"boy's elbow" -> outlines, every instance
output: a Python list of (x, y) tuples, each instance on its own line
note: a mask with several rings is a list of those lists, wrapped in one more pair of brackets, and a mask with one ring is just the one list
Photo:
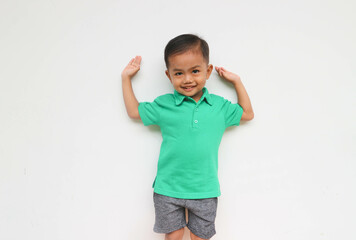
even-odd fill
[(132, 119), (141, 119), (139, 113), (140, 112), (137, 112), (129, 114), (129, 117)]
[(254, 112), (246, 112), (244, 111), (242, 115), (241, 120), (245, 121), (249, 121), (253, 119), (254, 117)]
[(254, 112), (251, 112), (249, 120), (255, 119), (254, 118)]

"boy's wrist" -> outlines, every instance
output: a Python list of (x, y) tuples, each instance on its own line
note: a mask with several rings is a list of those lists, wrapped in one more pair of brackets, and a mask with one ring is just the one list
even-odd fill
[(129, 76), (121, 74), (123, 75), (121, 75), (122, 81), (131, 81), (131, 78)]
[(240, 78), (239, 79), (235, 79), (233, 82), (233, 84), (235, 87), (241, 84), (242, 82)]

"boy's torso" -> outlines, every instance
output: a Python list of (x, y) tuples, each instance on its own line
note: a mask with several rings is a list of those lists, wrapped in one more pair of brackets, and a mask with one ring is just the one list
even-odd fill
[[(224, 132), (226, 128), (226, 111), (229, 110), (226, 106), (226, 100), (219, 96), (213, 94), (209, 94), (205, 87), (203, 97), (198, 102), (175, 91), (174, 94), (167, 94), (156, 97), (154, 105), (145, 105), (140, 103), (139, 110), (141, 118), (145, 125), (154, 123), (160, 126), (163, 138), (157, 168), (157, 175), (153, 184), (154, 192), (172, 197), (191, 199), (216, 197), (220, 195), (220, 187), (218, 179), (218, 149)], [(148, 120), (151, 113), (153, 121)]]

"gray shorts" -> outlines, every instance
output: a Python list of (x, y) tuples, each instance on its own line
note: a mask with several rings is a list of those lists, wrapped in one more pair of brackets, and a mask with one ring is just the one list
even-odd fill
[[(216, 233), (215, 228), (215, 221), (217, 209), (218, 197), (201, 199), (185, 199), (175, 198), (159, 194), (154, 192), (153, 196), (155, 211), (155, 222), (153, 230), (157, 233), (168, 233), (177, 230), (186, 226), (192, 233), (201, 238), (210, 239)], [(186, 223), (185, 209), (188, 208), (188, 223)]]

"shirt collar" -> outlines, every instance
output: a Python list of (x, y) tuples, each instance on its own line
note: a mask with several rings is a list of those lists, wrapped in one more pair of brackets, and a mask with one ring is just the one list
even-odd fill
[[(202, 92), (203, 90), (203, 94), (199, 102), (204, 100), (205, 99), (208, 104), (212, 105), (213, 103), (212, 98), (208, 91), (206, 87), (203, 87)], [(187, 96), (184, 95), (175, 90), (174, 89), (175, 104), (178, 105), (182, 103), (185, 98), (186, 100)]]

